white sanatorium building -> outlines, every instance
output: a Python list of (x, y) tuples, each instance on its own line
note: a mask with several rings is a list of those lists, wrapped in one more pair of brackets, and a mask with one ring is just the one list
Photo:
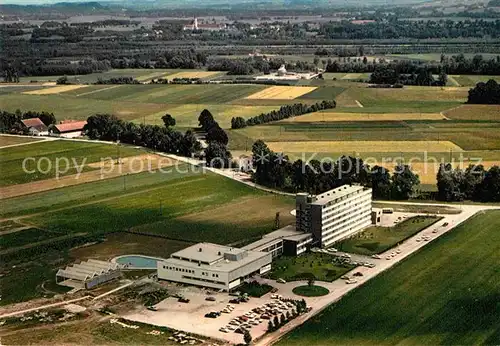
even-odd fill
[(351, 185), (345, 185), (340, 187), (326, 192), (317, 196), (301, 193), (296, 195), (296, 229), (313, 235), (315, 245), (325, 248), (330, 246), (337, 241), (350, 236), (358, 232), (372, 223), (371, 214), (372, 190), (363, 186)]
[(360, 186), (353, 186), (345, 185), (316, 196), (303, 193), (296, 194), (296, 226), (288, 226), (267, 234), (261, 239), (242, 248), (237, 248), (207, 243), (200, 243), (174, 253), (167, 259), (157, 262), (158, 278), (170, 281), (225, 290), (230, 290), (242, 284), (243, 280), (257, 274), (263, 274), (270, 271), (272, 259), (283, 254), (291, 256), (299, 255), (311, 247), (316, 246), (327, 247), (339, 240), (350, 236), (370, 225), (372, 221), (371, 206), (371, 189)]
[(199, 243), (177, 252), (173, 254), (166, 260), (157, 262), (158, 278), (171, 281), (219, 289), (229, 290), (240, 285), (243, 281), (242, 280), (255, 274), (263, 274), (267, 272), (271, 269), (272, 254), (268, 252), (253, 251), (209, 243)]

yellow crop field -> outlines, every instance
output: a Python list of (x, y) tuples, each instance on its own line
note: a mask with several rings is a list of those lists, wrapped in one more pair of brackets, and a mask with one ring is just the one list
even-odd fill
[(222, 73), (218, 71), (188, 71), (184, 72), (180, 72), (165, 76), (170, 80), (171, 80), (175, 78), (205, 78), (213, 76)]
[(445, 116), (451, 119), (466, 120), (500, 120), (500, 106), (496, 105), (463, 105), (443, 112)]
[(62, 85), (58, 86), (47, 88), (30, 91), (23, 92), (23, 94), (36, 95), (48, 95), (61, 93), (86, 87), (88, 86), (86, 85)]
[[(423, 162), (419, 161), (417, 162), (404, 162), (410, 165), (413, 172), (419, 175), (421, 185), (422, 184), (435, 185), (437, 182), (436, 178), (439, 170), (439, 162)], [(389, 163), (385, 162), (378, 162), (377, 165), (381, 166), (387, 169), (392, 172), (395, 166), (393, 162)], [(500, 161), (485, 161), (480, 163), (487, 169), (495, 165), (500, 165)], [(454, 166), (459, 168), (464, 169), (470, 165), (470, 164), (475, 165), (479, 163), (475, 161), (466, 161), (461, 165), (458, 164)]]
[(246, 99), (264, 99), (287, 100), (291, 100), (311, 92), (318, 88), (316, 87), (311, 87), (289, 86), (273, 86), (253, 94), (246, 97)]
[(282, 122), (303, 122), (307, 123), (318, 122), (330, 122), (359, 121), (394, 121), (417, 120), (442, 120), (446, 118), (438, 113), (371, 113), (348, 113), (326, 112), (316, 112), (296, 117), (294, 117), (282, 120)]
[(454, 152), (462, 151), (464, 150), (452, 142), (448, 141), (292, 141), (288, 142), (267, 142), (270, 149), (276, 152), (282, 152), (286, 153), (291, 152), (297, 153), (304, 152), (316, 152), (320, 153), (337, 152), (392, 152), (396, 153), (405, 152), (447, 152), (451, 150)]

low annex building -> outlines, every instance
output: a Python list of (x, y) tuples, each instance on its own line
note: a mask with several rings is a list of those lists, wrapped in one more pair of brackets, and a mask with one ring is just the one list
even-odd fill
[(59, 269), (56, 275), (56, 283), (63, 286), (88, 289), (92, 288), (121, 276), (121, 271), (125, 266), (121, 264), (104, 261), (89, 259), (89, 260), (69, 266), (63, 269)]
[(30, 119), (26, 119), (22, 120), (23, 125), (27, 128), (30, 135), (35, 136), (45, 136), (49, 135), (48, 128), (39, 118), (28, 118)]
[(271, 253), (242, 249), (209, 243), (199, 243), (172, 254), (170, 258), (157, 262), (158, 278), (170, 281), (224, 290), (228, 291), (242, 284), (244, 279), (256, 274), (263, 274), (271, 270), (272, 257)]

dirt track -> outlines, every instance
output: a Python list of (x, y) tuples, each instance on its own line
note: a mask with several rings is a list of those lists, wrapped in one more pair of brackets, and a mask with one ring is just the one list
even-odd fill
[(119, 164), (114, 161), (103, 161), (89, 164), (86, 166), (95, 169), (79, 174), (74, 174), (61, 177), (8, 186), (0, 188), (0, 199), (4, 199), (41, 192), (69, 186), (77, 185), (104, 179), (109, 179), (128, 174), (135, 174), (150, 170), (153, 171), (158, 169), (175, 165), (177, 161), (157, 155), (151, 154), (138, 155), (121, 159)]

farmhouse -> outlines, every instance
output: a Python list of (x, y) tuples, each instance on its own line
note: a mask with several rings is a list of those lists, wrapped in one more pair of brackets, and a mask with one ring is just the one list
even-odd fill
[(87, 122), (85, 121), (73, 121), (69, 122), (64, 122), (60, 124), (56, 125), (51, 128), (50, 133), (53, 137), (54, 136), (69, 138), (73, 138), (82, 136), (83, 129)]
[(38, 118), (28, 118), (30, 119), (26, 119), (22, 120), (23, 125), (27, 128), (30, 135), (35, 136), (45, 136), (49, 134), (48, 129), (48, 127)]
[(229, 291), (229, 290), (242, 284), (244, 279), (250, 277), (255, 274), (263, 274), (267, 272), (271, 269), (271, 265), (272, 257), (271, 253), (248, 250), (209, 243), (199, 243), (172, 254), (168, 259), (157, 262), (158, 278), (160, 279)]
[(372, 189), (356, 185), (345, 185), (340, 187), (326, 192), (317, 196), (304, 193), (300, 193), (296, 195), (296, 229), (312, 234), (317, 245), (323, 247), (328, 247), (337, 241), (350, 236), (358, 232), (372, 223), (371, 217)]
[(120, 269), (124, 268), (123, 264), (113, 263), (91, 259), (90, 259), (88, 260), (59, 270), (56, 274), (56, 281), (59, 285), (77, 288), (82, 288), (89, 289), (101, 284), (122, 276)]

